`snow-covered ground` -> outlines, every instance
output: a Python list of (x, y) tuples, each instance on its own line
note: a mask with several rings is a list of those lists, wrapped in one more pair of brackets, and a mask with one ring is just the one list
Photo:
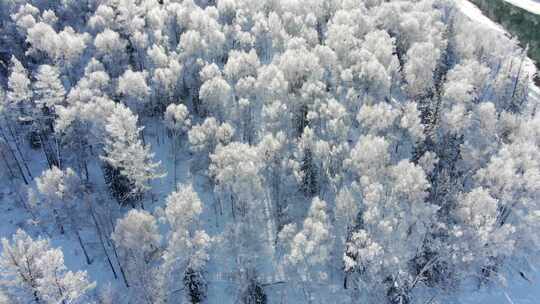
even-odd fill
[(539, 14), (540, 16), (540, 1), (536, 0), (503, 0), (515, 6), (519, 7), (528, 11), (535, 14)]

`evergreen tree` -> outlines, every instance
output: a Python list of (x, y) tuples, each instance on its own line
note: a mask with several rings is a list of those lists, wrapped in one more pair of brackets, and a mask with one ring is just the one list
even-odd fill
[(131, 204), (133, 207), (143, 194), (151, 188), (149, 182), (154, 179), (165, 176), (159, 170), (160, 162), (157, 163), (152, 160), (154, 154), (150, 152), (150, 147), (144, 145), (139, 138), (141, 128), (137, 127), (137, 117), (127, 108), (121, 105), (117, 105), (107, 120), (105, 127), (106, 135), (104, 149), (104, 154), (101, 158), (105, 163), (105, 177), (113, 194), (120, 204)]

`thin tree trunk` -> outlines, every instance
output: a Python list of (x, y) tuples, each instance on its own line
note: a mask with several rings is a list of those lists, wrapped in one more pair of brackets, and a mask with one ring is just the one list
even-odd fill
[(94, 213), (93, 209), (90, 206), (90, 212), (94, 222), (97, 232), (100, 242), (102, 248), (104, 252), (107, 259), (107, 261), (113, 273), (114, 278), (117, 279), (118, 277), (116, 271), (113, 266), (112, 262), (109, 255), (104, 243), (103, 236), (101, 229), (97, 220)]
[(233, 219), (234, 220), (236, 221), (236, 217), (235, 208), (234, 199), (232, 195), (230, 196), (231, 208)]
[(218, 220), (218, 208), (217, 203), (214, 203), (213, 206), (214, 206), (215, 218), (215, 222), (216, 228), (219, 227)]
[(50, 169), (52, 169), (53, 165), (46, 151), (45, 144), (45, 142), (40, 132), (39, 137), (41, 145), (41, 148)]
[(120, 262), (116, 248), (114, 244), (113, 244), (112, 248), (115, 255), (116, 260), (121, 272), (123, 280), (127, 288), (131, 287), (130, 286), (128, 282), (126, 277), (125, 272)]
[[(120, 262), (120, 261), (116, 247), (114, 243), (109, 236), (107, 239), (107, 241), (112, 249), (117, 263), (121, 273), (124, 283), (127, 288), (131, 287), (130, 286), (127, 279), (125, 272)], [(113, 229), (110, 231), (114, 230), (114, 225), (110, 216), (110, 214), (109, 212), (108, 221), (111, 226), (110, 228)]]
[(173, 141), (174, 141), (173, 146), (173, 150), (174, 168), (174, 183), (175, 191), (177, 191), (177, 155), (178, 141), (176, 132), (173, 132), (173, 137), (174, 135)]
[(7, 128), (9, 131), (14, 143), (17, 150), (20, 156), (24, 166), (30, 178), (32, 179), (33, 177), (22, 152), (20, 149), (18, 142), (14, 133), (11, 127), (8, 124)]
[(15, 176), (8, 162), (2, 149), (0, 149), (0, 153), (2, 157), (2, 159), (3, 159), (6, 166), (6, 168), (7, 168), (11, 178), (15, 178)]
[(513, 97), (514, 99), (515, 95), (519, 82), (522, 70), (524, 60), (526, 52), (526, 49), (528, 49), (528, 45), (527, 48), (522, 51), (524, 55), (522, 57), (520, 61), (520, 63), (517, 76), (515, 81), (514, 82), (512, 94), (511, 98), (511, 102), (513, 102)]
[(66, 304), (64, 297), (64, 294), (60, 284), (59, 283), (58, 276), (55, 270), (55, 283), (58, 290), (59, 295), (62, 300), (61, 299), (61, 304)]
[(82, 249), (86, 259), (87, 265), (93, 264), (92, 263), (91, 259), (90, 259), (86, 249), (84, 245), (79, 232), (77, 228), (76, 230), (76, 234), (81, 248)]
[(57, 138), (55, 134), (54, 136), (54, 140), (56, 147), (56, 152), (57, 164), (60, 169), (62, 169), (62, 165), (60, 151), (60, 146)]
[(117, 275), (108, 252), (106, 246), (105, 248), (105, 243), (103, 240), (103, 234), (101, 231), (101, 227), (100, 227), (95, 214), (94, 211), (87, 197), (86, 196), (85, 200), (87, 204), (95, 226), (96, 226), (96, 231), (97, 233), (99, 238), (99, 242), (107, 259), (107, 262), (113, 273), (114, 279), (118, 279), (118, 275)]
[(53, 210), (53, 211), (55, 219), (60, 230), (60, 233), (63, 235), (65, 233), (63, 224), (62, 223), (58, 215), (58, 213), (56, 209)]
[(13, 150), (9, 144), (9, 142), (7, 138), (3, 129), (4, 128), (0, 128), (0, 133), (1, 131), (2, 136), (6, 142), (5, 145), (10, 153), (14, 159), (16, 163), (18, 170), (26, 185), (30, 184), (29, 183), (23, 171), (18, 159), (15, 154)]
[(83, 164), (85, 176), (86, 181), (88, 182), (89, 180), (89, 176), (88, 165), (86, 160), (83, 160)]

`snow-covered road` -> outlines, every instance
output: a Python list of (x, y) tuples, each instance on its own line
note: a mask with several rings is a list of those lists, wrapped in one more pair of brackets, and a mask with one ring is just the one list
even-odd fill
[(538, 0), (503, 0), (515, 6), (519, 7), (528, 11), (532, 13), (540, 15), (540, 1)]
[(493, 22), (493, 21), (483, 14), (481, 10), (474, 4), (467, 0), (456, 0), (457, 5), (461, 12), (463, 14), (468, 17), (468, 18), (488, 27), (500, 32), (505, 32), (504, 28), (500, 25)]

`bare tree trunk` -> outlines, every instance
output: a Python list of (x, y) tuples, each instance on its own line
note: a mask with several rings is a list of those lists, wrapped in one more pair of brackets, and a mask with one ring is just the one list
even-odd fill
[(81, 248), (82, 249), (86, 259), (87, 265), (88, 265), (92, 264), (92, 260), (90, 259), (86, 249), (84, 245), (79, 232), (77, 228), (76, 230), (76, 234)]
[(216, 228), (219, 227), (218, 220), (218, 208), (217, 203), (214, 203), (213, 206), (214, 206), (215, 218), (215, 222)]
[(30, 184), (26, 177), (19, 162), (19, 161), (10, 145), (8, 140), (3, 129), (4, 128), (0, 128), (0, 133), (1, 131), (2, 136), (6, 142), (5, 145), (13, 158), (15, 160), (18, 170), (26, 185)]
[(11, 178), (15, 178), (15, 176), (9, 164), (9, 162), (8, 162), (2, 149), (0, 149), (0, 153), (2, 157), (2, 158), (4, 161), (6, 168), (7, 168)]
[[(128, 281), (124, 270), (120, 262), (120, 261), (116, 247), (114, 243), (111, 239), (112, 238), (108, 237), (107, 241), (112, 249), (118, 266), (120, 270), (124, 283), (127, 288), (131, 287), (130, 286)], [(110, 224), (110, 231), (114, 231), (114, 224), (111, 217), (109, 212), (108, 220), (108, 224)]]
[(92, 207), (90, 205), (89, 208), (93, 221), (95, 225), (96, 229), (100, 242), (100, 244), (104, 252), (107, 259), (107, 261), (113, 273), (114, 278), (117, 279), (118, 277), (116, 271), (113, 266), (112, 262), (109, 255), (104, 243), (103, 236), (102, 232)]
[(84, 170), (85, 176), (86, 181), (88, 182), (89, 180), (89, 176), (88, 165), (86, 160), (84, 160), (83, 163)]
[(175, 191), (177, 191), (177, 155), (178, 141), (177, 136), (178, 138), (177, 132), (173, 132), (173, 137), (174, 135), (173, 142), (173, 147), (174, 171), (174, 183)]
[(52, 169), (53, 165), (46, 151), (45, 144), (45, 142), (42, 135), (40, 133), (39, 135), (39, 139), (41, 144), (41, 148), (47, 162), (50, 169)]
[(60, 230), (60, 233), (63, 235), (65, 233), (63, 224), (62, 223), (59, 217), (58, 213), (56, 209), (53, 210), (53, 211), (56, 222)]
[(62, 164), (61, 160), (60, 147), (58, 140), (58, 139), (55, 134), (54, 136), (54, 140), (56, 147), (55, 146), (56, 152), (57, 164), (60, 169), (62, 169)]
[(233, 196), (232, 195), (230, 196), (231, 208), (233, 220), (237, 221), (236, 220), (235, 205)]
[(125, 272), (120, 262), (116, 248), (114, 244), (113, 244), (112, 248), (115, 255), (116, 260), (121, 272), (123, 280), (127, 288), (131, 287), (130, 286), (128, 282), (126, 277)]
[(525, 59), (526, 52), (528, 48), (528, 46), (521, 52), (523, 53), (518, 70), (518, 73), (514, 82), (511, 99), (513, 103), (513, 97), (514, 99), (515, 95), (519, 82), (522, 71), (523, 64)]
[(20, 149), (17, 138), (14, 133), (12, 129), (8, 124), (7, 128), (9, 131), (12, 138), (16, 148), (20, 156), (24, 166), (25, 167), (29, 177), (30, 177), (31, 180), (33, 177), (29, 168), (22, 152)]

